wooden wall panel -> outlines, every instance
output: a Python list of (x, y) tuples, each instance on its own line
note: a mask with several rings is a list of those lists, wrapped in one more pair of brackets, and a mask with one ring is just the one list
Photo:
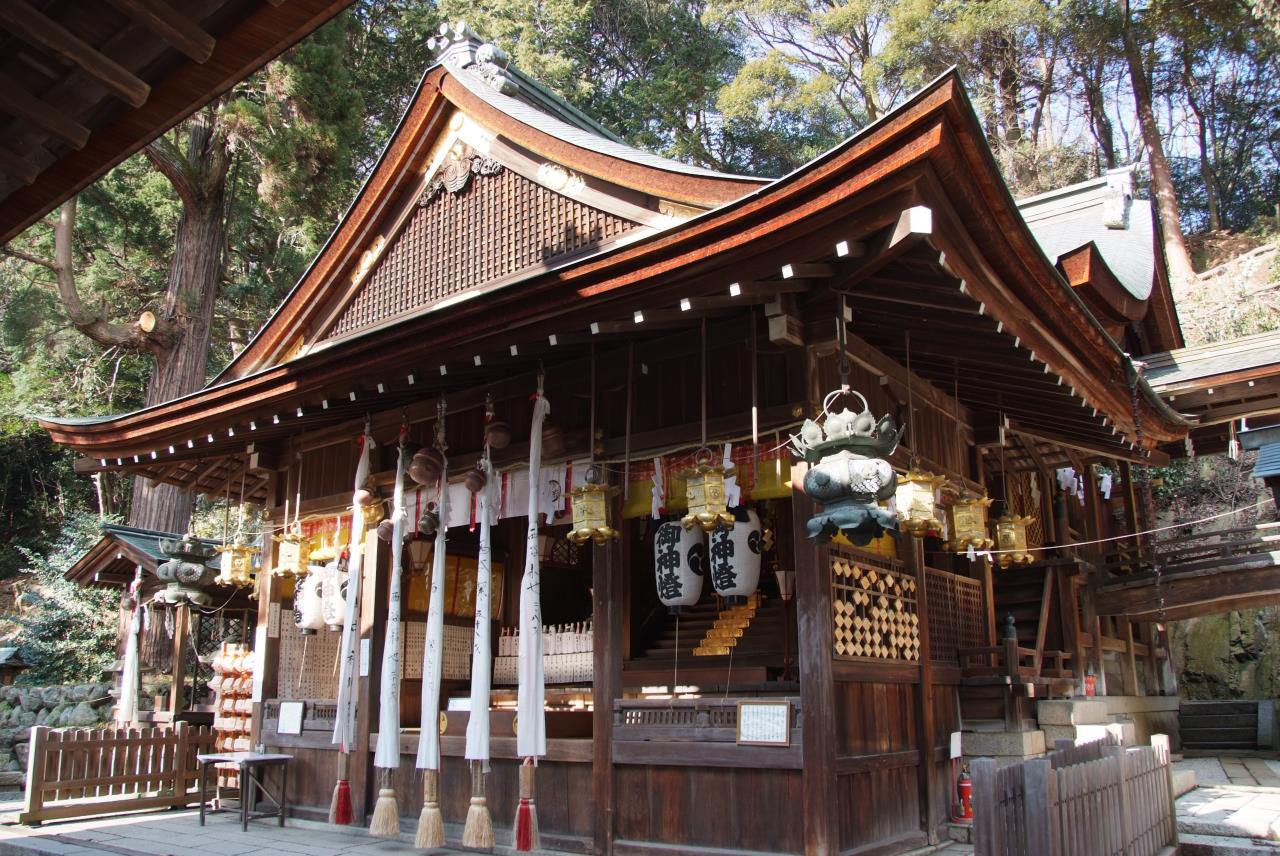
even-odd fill
[(836, 681), (833, 688), (836, 759), (836, 812), (841, 850), (892, 845), (896, 842), (923, 842), (919, 780), (919, 719), (917, 714), (919, 684), (904, 682)]
[[(314, 820), (327, 820), (338, 768), (338, 752), (329, 748), (273, 745), (267, 736), (265, 746), (267, 752), (279, 752), (292, 755), (294, 760), (289, 765), (288, 801), (291, 816)], [(268, 767), (267, 772), (267, 784), (277, 794), (281, 778), (278, 768)]]
[(643, 849), (637, 846), (645, 842), (663, 845), (669, 853), (680, 847), (704, 847), (775, 853), (800, 853), (805, 851), (800, 771), (741, 768), (660, 767), (623, 765), (614, 767), (616, 803), (615, 816), (617, 848), (622, 851)]
[(901, 852), (894, 844), (900, 844), (903, 851), (924, 844), (924, 834), (921, 830), (918, 794), (917, 767), (912, 764), (894, 768), (868, 771), (838, 776), (836, 788), (837, 814), (839, 821), (841, 851), (873, 850), (886, 853)]
[(837, 756), (880, 754), (912, 750), (918, 748), (917, 725), (915, 717), (917, 685), (906, 683), (837, 682), (834, 686), (836, 750)]

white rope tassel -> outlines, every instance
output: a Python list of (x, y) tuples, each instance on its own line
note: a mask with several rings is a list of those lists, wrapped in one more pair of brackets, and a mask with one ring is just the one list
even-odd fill
[(479, 464), (486, 477), (486, 483), (478, 497), (478, 515), (480, 522), (480, 538), (478, 555), (470, 703), (466, 742), (466, 759), (484, 762), (486, 766), (490, 758), (490, 697), (492, 680), (491, 671), (491, 635), (490, 618), (492, 566), (491, 543), (491, 531), (497, 482), (492, 466), (487, 458)]
[(400, 759), (399, 742), (400, 731), (399, 702), (401, 675), (400, 649), (401, 645), (401, 569), (405, 515), (404, 504), (404, 480), (407, 454), (402, 440), (398, 454), (392, 513), (393, 527), (387, 622), (380, 680), (379, 736), (373, 765), (381, 770), (380, 787), (369, 832), (377, 837), (394, 837), (399, 834), (399, 812), (395, 792), (391, 785), (391, 772), (398, 768)]
[(447, 548), (447, 528), (449, 516), (449, 490), (447, 472), (447, 461), (443, 456), (437, 503), (440, 521), (435, 532), (424, 651), (421, 707), (422, 711), (422, 725), (416, 761), (416, 768), (428, 770), (440, 770), (439, 731), (439, 704), (442, 679), (442, 660), (445, 575)]
[(545, 680), (543, 663), (542, 626), (540, 599), (540, 568), (538, 546), (538, 480), (536, 476), (541, 467), (543, 425), (551, 406), (545, 396), (539, 394), (534, 404), (530, 439), (528, 521), (525, 567), (521, 583), (519, 641), (519, 679), (517, 709), (517, 756), (524, 758), (546, 755), (545, 719)]
[(362, 584), (362, 570), (364, 554), (364, 512), (356, 496), (368, 479), (370, 464), (370, 450), (373, 443), (367, 429), (361, 439), (360, 456), (355, 473), (352, 504), (352, 521), (350, 534), (347, 585), (339, 660), (340, 664), (337, 707), (332, 743), (340, 745), (342, 753), (348, 753), (355, 741), (356, 713), (356, 677), (358, 670), (356, 660), (359, 631), (357, 625)]

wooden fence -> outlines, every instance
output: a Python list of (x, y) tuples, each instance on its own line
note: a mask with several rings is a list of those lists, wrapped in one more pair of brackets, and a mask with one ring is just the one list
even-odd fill
[(187, 806), (198, 799), (198, 754), (213, 751), (214, 736), (209, 728), (180, 723), (171, 729), (143, 728), (51, 729), (43, 725), (31, 728), (25, 807), (18, 822), (37, 826), (41, 821), (133, 810)]
[(1179, 853), (1167, 736), (1154, 734), (1151, 746), (1131, 748), (1104, 744), (1059, 752), (1047, 757), (999, 768), (992, 759), (979, 759), (973, 763), (976, 856), (1168, 856)]

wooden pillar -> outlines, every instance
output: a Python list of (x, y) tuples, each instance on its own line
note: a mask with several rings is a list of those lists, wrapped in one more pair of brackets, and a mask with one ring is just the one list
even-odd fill
[[(376, 527), (366, 532), (359, 624), (360, 631), (357, 646), (357, 719), (355, 741), (350, 757), (350, 783), (352, 796), (353, 816), (361, 826), (366, 823), (372, 808), (374, 780), (370, 747), (372, 731), (378, 721), (377, 701), (380, 691), (379, 674), (386, 623), (390, 557), (389, 547), (377, 537)], [(363, 666), (368, 663), (368, 675), (362, 675)]]
[[(1096, 691), (1098, 695), (1107, 695), (1103, 653), (1101, 641), (1102, 629), (1101, 620), (1097, 614), (1093, 591), (1086, 586), (1081, 588), (1080, 593), (1082, 604), (1082, 613), (1084, 626), (1092, 636), (1092, 646), (1090, 650), (1089, 663), (1093, 668), (1096, 681)], [(1083, 670), (1083, 675), (1088, 673), (1087, 665)]]
[(995, 608), (993, 562), (987, 557), (982, 557), (977, 560), (977, 566), (987, 613), (987, 645), (992, 646), (996, 645), (998, 623)]
[(186, 673), (186, 650), (189, 643), (189, 629), (190, 607), (186, 602), (180, 602), (174, 609), (174, 643), (171, 668), (171, 683), (169, 709), (170, 716), (175, 718), (182, 708)]
[(944, 820), (937, 798), (934, 773), (935, 759), (936, 727), (928, 613), (927, 576), (921, 539), (908, 536), (903, 541), (905, 565), (918, 582), (916, 591), (919, 639), (921, 652), (917, 718), (919, 727), (919, 756), (918, 779), (922, 826), (931, 845), (940, 841), (937, 832)]
[[(279, 622), (274, 639), (269, 632), (271, 604), (278, 601), (278, 584), (272, 572), (275, 558), (274, 544), (270, 536), (265, 536), (262, 550), (259, 569), (255, 582), (258, 599), (258, 606), (255, 633), (253, 638), (254, 650), (254, 685), (262, 687), (252, 702), (251, 745), (256, 747), (261, 740), (262, 714), (262, 702), (266, 699), (276, 697), (278, 680)], [(268, 512), (275, 507), (276, 485), (277, 479), (273, 476), (268, 479), (268, 491), (264, 506)]]
[[(614, 778), (612, 766), (612, 734), (614, 718), (614, 702), (622, 695), (622, 664), (623, 592), (626, 587), (626, 565), (630, 552), (633, 529), (631, 521), (622, 521), (620, 537), (594, 547), (592, 564), (593, 712), (592, 772), (594, 805), (593, 830), (593, 854), (609, 854), (613, 852), (614, 810)], [(614, 520), (621, 520), (621, 501), (614, 498)]]
[(1145, 695), (1161, 695), (1160, 672), (1158, 659), (1159, 641), (1154, 622), (1143, 622), (1140, 629), (1140, 635), (1148, 650), (1144, 663)]
[(1131, 464), (1127, 461), (1121, 461), (1120, 470), (1123, 482), (1122, 491), (1122, 501), (1124, 505), (1127, 526), (1129, 527), (1129, 534), (1134, 534), (1141, 531), (1138, 514), (1137, 497)]
[[(831, 579), (825, 550), (821, 550), (806, 535), (806, 524), (814, 511), (814, 503), (806, 496), (796, 490), (792, 503), (792, 522), (796, 584), (797, 655), (801, 688), (801, 720), (803, 736), (802, 783), (805, 853), (819, 854), (838, 853), (838, 824), (835, 809), (835, 780), (833, 765), (835, 756), (834, 697), (832, 670), (832, 628)], [(792, 466), (792, 485), (803, 484), (804, 466)]]
[(1051, 569), (1046, 569), (1046, 573), (1054, 573), (1057, 578), (1060, 623), (1062, 630), (1064, 648), (1072, 653), (1072, 670), (1077, 677), (1082, 678), (1086, 671), (1085, 656), (1081, 638), (1080, 615), (1078, 608), (1079, 588), (1076, 584), (1074, 571), (1080, 567), (1076, 566), (1061, 566)]
[(1126, 616), (1119, 619), (1125, 645), (1122, 660), (1122, 666), (1123, 678), (1126, 690), (1129, 695), (1138, 696), (1143, 694), (1140, 692), (1137, 678), (1136, 661), (1134, 646), (1134, 636), (1132, 623)]

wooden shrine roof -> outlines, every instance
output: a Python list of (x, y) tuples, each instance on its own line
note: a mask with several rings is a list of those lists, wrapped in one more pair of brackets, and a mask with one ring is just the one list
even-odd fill
[[(42, 419), (56, 441), (85, 453), (79, 470), (128, 470), (198, 490), (215, 491), (242, 472), (260, 472), (255, 459), (270, 441), (358, 420), (365, 413), (430, 402), (437, 393), (483, 399), (484, 387), (524, 382), (537, 366), (582, 359), (595, 343), (653, 339), (656, 330), (695, 331), (703, 318), (744, 318), (781, 298), (796, 302), (809, 327), (830, 336), (834, 289), (848, 294), (856, 336), (978, 412), (1001, 415), (1027, 442), (1028, 459), (1056, 444), (1084, 454), (1134, 458), (1135, 416), (1147, 445), (1181, 439), (1187, 426), (1139, 380), (1136, 414), (1127, 359), (1038, 245), (1005, 187), (956, 74), (947, 73), (886, 117), (808, 165), (777, 181), (752, 186), (739, 178), (682, 175), (566, 145), (477, 99), (447, 64), (432, 70), (365, 189), (317, 261), (247, 353), (207, 389), (139, 412), (95, 420)], [(459, 158), (486, 153), (527, 179), (531, 162), (550, 163), (583, 178), (561, 184), (561, 193), (592, 193), (593, 206), (637, 224), (618, 239), (437, 301), (343, 336), (329, 336), (335, 300), (354, 294), (392, 258), (428, 182), (460, 140)], [(665, 215), (659, 203), (678, 190), (685, 209)], [(428, 157), (443, 128), (452, 128), (458, 137)], [(246, 499), (264, 495), (265, 477), (246, 486)], [(469, 193), (495, 179), (472, 175)], [(497, 134), (467, 138), (468, 127)], [(717, 201), (732, 187), (737, 198)]]
[(1145, 375), (1155, 392), (1166, 400), (1171, 408), (1185, 415), (1195, 426), (1191, 434), (1194, 450), (1203, 453), (1217, 453), (1226, 449), (1230, 423), (1244, 419), (1252, 428), (1280, 424), (1280, 331), (1269, 331), (1225, 341), (1170, 350), (1144, 356)]
[(163, 0), (5, 0), (0, 5), (0, 244), (8, 241), (156, 137), (284, 51), (350, 4), (349, 0)]
[(1135, 198), (1132, 165), (1112, 170), (1101, 176), (1017, 201), (1019, 208), (1038, 243), (1116, 340), (1123, 343), (1126, 326), (1138, 321), (1143, 334), (1138, 350), (1145, 352), (1180, 347), (1183, 343), (1158, 234), (1153, 202)]
[[(167, 560), (159, 546), (160, 539), (181, 539), (182, 535), (107, 523), (102, 527), (103, 537), (85, 552), (64, 574), (64, 578), (81, 585), (110, 586), (126, 586), (133, 580), (135, 567), (141, 566), (146, 574), (154, 574), (157, 566)], [(207, 545), (214, 542), (201, 541)]]

